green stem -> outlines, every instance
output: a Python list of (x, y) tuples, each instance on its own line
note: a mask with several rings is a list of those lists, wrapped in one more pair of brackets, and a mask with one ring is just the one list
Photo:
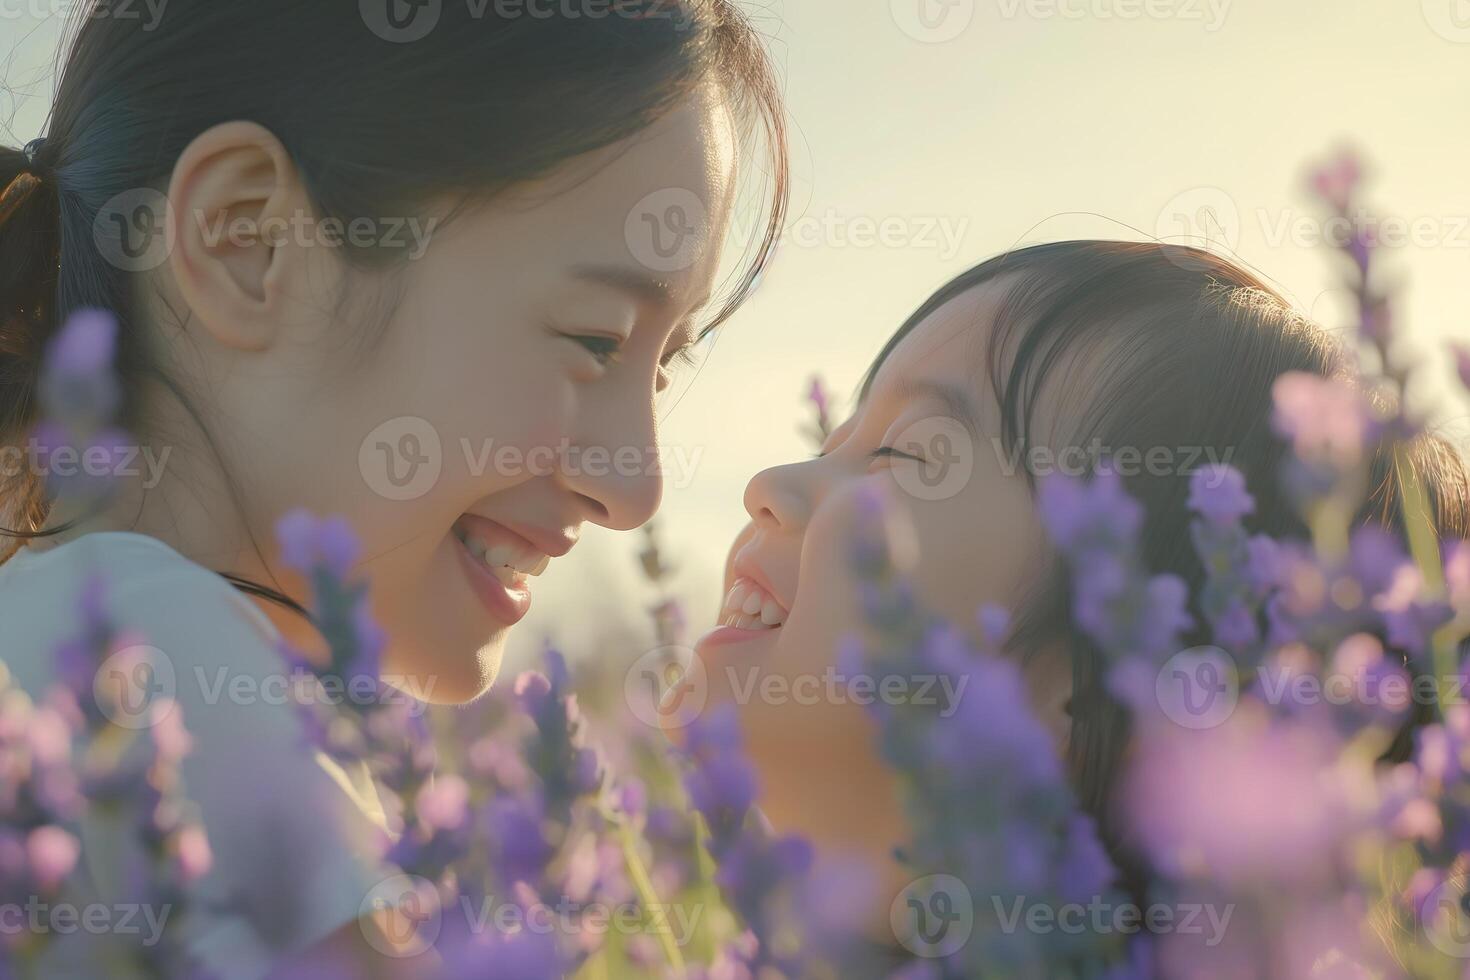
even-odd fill
[[(627, 820), (619, 819), (617, 823), (619, 840), (629, 876), (642, 904), (646, 910), (663, 907), (636, 847), (636, 840)], [(665, 928), (657, 931), (657, 935), (667, 961), (676, 973), (683, 974), (685, 966), (682, 954), (669, 929)]]
[[(1445, 586), (1437, 531), (1425, 488), (1410, 464), (1403, 443), (1395, 448), (1394, 463), (1397, 481), (1401, 489), (1403, 517), (1411, 554), (1421, 573), (1426, 591), (1432, 594), (1442, 593)], [(1459, 630), (1453, 623), (1436, 631), (1431, 641), (1432, 661), (1439, 712), (1443, 715), (1451, 680), (1456, 671), (1455, 654)]]

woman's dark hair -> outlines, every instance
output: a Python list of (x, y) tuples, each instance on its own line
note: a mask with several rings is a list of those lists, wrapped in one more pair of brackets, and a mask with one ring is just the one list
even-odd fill
[[(120, 320), (117, 366), (125, 392), (136, 393), (145, 378), (165, 386), (188, 405), (179, 385), (159, 372), (135, 322), (139, 280), (98, 247), (93, 224), (123, 196), (162, 187), (185, 146), (214, 124), (250, 120), (270, 130), (290, 153), (322, 219), (412, 214), (438, 194), (479, 200), (640, 132), (711, 80), (726, 92), (744, 137), (760, 136), (770, 155), (770, 212), (756, 256), (708, 327), (724, 320), (751, 291), (779, 236), (787, 199), (786, 134), (780, 90), (759, 38), (730, 0), (635, 0), (553, 13), (551, 5), (457, 2), (403, 5), (394, 0), (171, 0), (154, 19), (96, 0), (80, 9), (43, 142), (31, 153), (0, 147), (0, 191), (28, 172), (42, 182), (0, 226), (0, 445), (23, 439), (37, 419), (36, 386), (42, 349), (63, 318), (80, 307), (109, 308)], [(0, 528), (16, 539), (46, 534), (47, 499), (38, 479), (21, 472), (0, 483)], [(402, 250), (343, 248), (355, 264), (390, 263)], [(127, 399), (121, 422), (137, 432), (137, 400)]]
[[(1144, 506), (1141, 557), (1151, 573), (1174, 573), (1198, 596), (1205, 575), (1190, 536), (1189, 480), (1178, 450), (1200, 451), (1241, 471), (1257, 505), (1246, 526), (1278, 538), (1306, 540), (1310, 535), (1279, 476), (1286, 447), (1272, 429), (1272, 383), (1290, 370), (1325, 377), (1351, 376), (1344, 348), (1257, 277), (1229, 261), (1198, 249), (1152, 243), (1070, 241), (1019, 249), (986, 261), (953, 279), (922, 305), (887, 343), (871, 368), (863, 391), (888, 355), (915, 327), (951, 300), (985, 283), (997, 283), (1001, 292), (988, 342), (985, 363), (1000, 408), (1001, 445), (1014, 458), (1027, 459), (1041, 393), (1084, 343), (1088, 346), (1080, 416), (1064, 435), (1067, 446), (1129, 447), (1146, 458), (1151, 448), (1166, 448), (1177, 464), (1166, 472), (1124, 474), (1125, 489)], [(1067, 764), (1081, 804), (1094, 818), (1135, 892), (1141, 879), (1139, 861), (1124, 842), (1112, 799), (1131, 733), (1130, 716), (1104, 688), (1105, 655), (1072, 619), (1070, 581), (1064, 562), (1052, 559), (1027, 605), (1015, 611), (1008, 647), (1022, 657), (1057, 648), (1071, 659), (1073, 687)], [(1355, 520), (1391, 529), (1404, 541), (1402, 480), (1420, 479), (1428, 493), (1439, 536), (1448, 540), (1470, 538), (1470, 480), (1460, 455), (1441, 438), (1425, 434), (1409, 443), (1409, 474), (1396, 467), (1386, 447), (1371, 460), (1368, 497)], [(1195, 629), (1182, 638), (1185, 647), (1212, 643), (1206, 618), (1194, 608)], [(1392, 758), (1407, 752), (1410, 731), (1404, 731), (1388, 754)]]

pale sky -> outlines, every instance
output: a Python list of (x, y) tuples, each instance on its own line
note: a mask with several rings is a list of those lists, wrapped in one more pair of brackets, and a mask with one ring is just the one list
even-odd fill
[[(1411, 243), (1388, 249), (1386, 261), (1405, 286), (1398, 312), (1406, 337), (1432, 361), (1436, 413), (1462, 435), (1464, 410), (1453, 398), (1444, 342), (1470, 328), (1470, 1), (1442, 0), (767, 0), (750, 6), (770, 40), (785, 84), (794, 136), (793, 230), (757, 296), (723, 329), (696, 378), (668, 399), (663, 439), (698, 464), (688, 485), (668, 487), (659, 523), (698, 627), (713, 614), (725, 547), (744, 521), (741, 494), (752, 473), (810, 452), (799, 432), (808, 377), (820, 371), (844, 400), (882, 340), (935, 288), (961, 269), (1018, 244), (1077, 237), (1174, 238), (1205, 233), (1196, 217), (1209, 208), (1225, 222), (1215, 242), (1276, 282), (1300, 306), (1332, 326), (1343, 325), (1326, 250), (1312, 246), (1316, 206), (1304, 190), (1305, 167), (1347, 140), (1370, 162), (1368, 193), (1379, 215), (1400, 220)], [(634, 559), (639, 537), (589, 530), (579, 548), (541, 578), (531, 616), (518, 630), (512, 668), (550, 627), (570, 641), (606, 632), (611, 620), (636, 619), (645, 600)], [(41, 133), (59, 28), (56, 0), (0, 0), (0, 53), (7, 53), (0, 115), (16, 145)], [(888, 228), (887, 244), (862, 238), (880, 226)]]

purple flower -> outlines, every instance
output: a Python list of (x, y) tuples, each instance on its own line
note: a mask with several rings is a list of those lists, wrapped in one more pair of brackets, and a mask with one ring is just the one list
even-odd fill
[(1193, 620), (1187, 610), (1189, 595), (1187, 585), (1179, 576), (1166, 574), (1155, 576), (1147, 582), (1145, 607), (1141, 616), (1143, 628), (1137, 648), (1142, 652), (1156, 654), (1169, 652), (1178, 647), (1178, 634), (1193, 626)]
[(1229, 604), (1225, 611), (1214, 620), (1214, 634), (1216, 642), (1222, 647), (1232, 650), (1242, 650), (1253, 646), (1259, 642), (1260, 633), (1255, 612), (1242, 602), (1236, 601)]
[(1432, 634), (1453, 618), (1453, 611), (1447, 603), (1438, 600), (1421, 598), (1423, 593), (1422, 573), (1410, 563), (1399, 567), (1389, 588), (1375, 599), (1373, 605), (1383, 616), (1389, 644), (1423, 659), (1427, 654)]
[(527, 670), (518, 675), (513, 686), (513, 692), (527, 714), (534, 716), (540, 713), (551, 697), (552, 687), (550, 681), (545, 674), (534, 670)]
[(823, 382), (820, 376), (813, 376), (810, 383), (808, 397), (821, 419), (827, 418), (829, 414), (830, 400)]
[(1331, 664), (1333, 673), (1348, 680), (1348, 688), (1358, 695), (1357, 699), (1367, 711), (1369, 717), (1386, 725), (1395, 723), (1410, 706), (1410, 679), (1408, 673), (1385, 653), (1383, 646), (1376, 637), (1366, 633), (1356, 633), (1346, 638), (1336, 649)]
[(1412, 569), (1412, 561), (1405, 553), (1402, 545), (1396, 536), (1384, 528), (1370, 525), (1356, 529), (1350, 539), (1349, 571), (1367, 597), (1376, 596), (1398, 583), (1401, 570)]
[(685, 751), (695, 759), (699, 759), (724, 753), (738, 751), (743, 745), (739, 719), (733, 705), (721, 704), (713, 707), (694, 720), (685, 729)]
[(739, 824), (755, 801), (757, 788), (754, 770), (747, 761), (734, 752), (722, 753), (702, 758), (685, 778), (685, 787), (692, 804), (714, 826), (725, 827)]
[(977, 621), (980, 627), (982, 647), (986, 652), (995, 653), (1001, 649), (1009, 635), (1011, 625), (1009, 609), (988, 603), (983, 605), (977, 616)]
[(1198, 468), (1191, 477), (1188, 507), (1210, 522), (1223, 525), (1233, 524), (1254, 511), (1254, 500), (1247, 490), (1244, 476), (1237, 470), (1227, 465), (1213, 464)]
[(114, 359), (118, 324), (112, 313), (98, 309), (81, 309), (69, 316), (48, 345), (46, 357), (47, 371), (53, 374), (73, 376), (87, 376), (100, 374), (110, 369)]
[(542, 804), (538, 797), (531, 795), (519, 797), (502, 796), (491, 802), (486, 814), (487, 832), (496, 849), (495, 868), (500, 880), (506, 883), (537, 881), (556, 851), (545, 838), (543, 826), (547, 818)]
[(1361, 458), (1367, 443), (1378, 429), (1370, 405), (1361, 390), (1344, 380), (1325, 378), (1303, 372), (1294, 371), (1281, 374), (1272, 386), (1275, 405), (1274, 425), (1278, 434), (1292, 441), (1297, 455), (1304, 460), (1321, 460), (1340, 467), (1352, 466)]
[(557, 947), (554, 934), (543, 931), (526, 929), (510, 933), (472, 929), (455, 919), (458, 929), (446, 931), (435, 944), (441, 959), (441, 967), (432, 976), (445, 979), (474, 976), (478, 980), (561, 980), (569, 971), (571, 964), (566, 963)]
[(415, 799), (415, 806), (420, 822), (429, 830), (455, 830), (464, 825), (468, 815), (469, 788), (464, 779), (452, 773), (438, 775), (431, 784), (420, 790)]
[(1243, 701), (1222, 724), (1195, 731), (1164, 722), (1142, 726), (1122, 791), (1125, 809), (1137, 838), (1161, 872), (1177, 879), (1203, 878), (1231, 885), (1241, 882), (1295, 884), (1331, 872), (1337, 845), (1353, 829), (1352, 784), (1334, 780), (1333, 763), (1341, 747), (1330, 731), (1306, 719), (1270, 721), (1256, 703)]
[(1450, 347), (1455, 363), (1458, 376), (1463, 386), (1470, 389), (1470, 345), (1456, 342), (1451, 342)]
[(1283, 577), (1279, 550), (1276, 541), (1268, 535), (1260, 534), (1250, 537), (1247, 543), (1248, 555), (1246, 570), (1248, 581), (1256, 598), (1263, 598), (1281, 584)]
[(1470, 771), (1470, 704), (1461, 703), (1445, 706), (1443, 721), (1421, 729), (1416, 734), (1416, 762), (1425, 779), (1448, 785), (1463, 780)]
[(80, 843), (74, 835), (57, 826), (41, 826), (30, 832), (25, 841), (26, 852), (31, 872), (40, 889), (48, 893), (54, 891), (75, 867), (80, 855)]
[(1060, 760), (1053, 740), (1028, 707), (1030, 702), (1024, 680), (1012, 661), (978, 657), (966, 672), (963, 693), (957, 698), (952, 715), (933, 719), (926, 739), (929, 751), (942, 770), (985, 772), (987, 780), (1020, 794), (1033, 787), (1056, 785), (1061, 779)]
[(1357, 155), (1350, 150), (1344, 148), (1331, 159), (1311, 172), (1310, 184), (1314, 192), (1337, 211), (1346, 212), (1362, 180), (1362, 167)]
[(1095, 825), (1089, 817), (1081, 813), (1072, 815), (1069, 821), (1059, 873), (1058, 892), (1065, 901), (1083, 903), (1105, 894), (1117, 877), (1117, 872), (1098, 838)]
[(306, 509), (295, 509), (282, 516), (276, 526), (276, 537), (281, 550), (282, 561), (289, 567), (303, 574), (311, 574), (322, 570), (338, 579), (347, 577), (360, 554), (360, 547), (355, 534), (345, 519), (337, 515), (319, 519)]
[(1038, 492), (1037, 507), (1043, 523), (1057, 547), (1066, 552), (1107, 548), (1132, 539), (1142, 526), (1143, 516), (1142, 506), (1126, 494), (1120, 476), (1109, 468), (1099, 473), (1088, 483), (1063, 475), (1052, 475), (1043, 479)]

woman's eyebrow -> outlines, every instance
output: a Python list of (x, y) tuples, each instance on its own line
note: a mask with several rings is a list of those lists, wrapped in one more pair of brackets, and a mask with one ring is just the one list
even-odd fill
[[(572, 278), (613, 289), (623, 293), (642, 305), (662, 311), (671, 310), (680, 299), (678, 286), (668, 278), (638, 268), (619, 265), (583, 264), (572, 267), (570, 271)], [(689, 315), (707, 304), (710, 298), (708, 294), (689, 304), (685, 315)]]
[(570, 270), (573, 278), (614, 289), (629, 296), (639, 303), (656, 307), (666, 307), (672, 305), (674, 298), (674, 288), (666, 278), (652, 275), (639, 269), (615, 265), (577, 265)]

